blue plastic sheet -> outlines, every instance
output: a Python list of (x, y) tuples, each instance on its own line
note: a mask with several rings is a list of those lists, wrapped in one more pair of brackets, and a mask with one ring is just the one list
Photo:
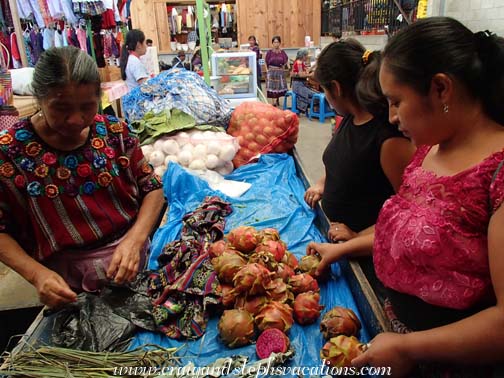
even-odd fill
[[(316, 214), (303, 200), (305, 189), (296, 172), (295, 163), (291, 155), (283, 154), (269, 154), (262, 156), (257, 163), (242, 166), (226, 177), (227, 179), (247, 182), (253, 185), (241, 198), (232, 198), (210, 189), (206, 182), (192, 175), (176, 164), (170, 164), (163, 178), (164, 191), (170, 205), (169, 217), (166, 223), (154, 235), (148, 269), (156, 269), (158, 264), (156, 260), (165, 244), (179, 238), (182, 225), (181, 220), (185, 214), (194, 210), (208, 195), (218, 195), (233, 205), (233, 213), (226, 218), (226, 232), (240, 225), (250, 225), (260, 229), (271, 227), (278, 228), (282, 240), (286, 242), (289, 250), (295, 254), (298, 259), (305, 255), (307, 244), (311, 241), (327, 241), (314, 224)], [(239, 354), (248, 356), (251, 361), (257, 361), (254, 345), (233, 349), (229, 349), (219, 341), (217, 328), (218, 316), (213, 316), (209, 322), (206, 333), (202, 338), (192, 341), (179, 341), (170, 339), (160, 333), (142, 332), (137, 334), (131, 348), (151, 343), (169, 347), (182, 347), (178, 355), (185, 356), (182, 363), (193, 362), (197, 368), (212, 363), (215, 359)], [(296, 354), (289, 364), (293, 367), (311, 367), (322, 366), (319, 353), (324, 341), (319, 329), (320, 318), (315, 324), (304, 326), (294, 324), (288, 334)], [(331, 280), (320, 284), (321, 303), (325, 308), (322, 313), (337, 305), (353, 309), (360, 318), (356, 305), (347, 284), (341, 274), (338, 264), (333, 264)], [(359, 338), (365, 343), (369, 340), (369, 333), (363, 328)]]

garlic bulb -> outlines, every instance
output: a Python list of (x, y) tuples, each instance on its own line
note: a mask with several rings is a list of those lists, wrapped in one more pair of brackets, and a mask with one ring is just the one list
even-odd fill
[(164, 141), (162, 147), (163, 152), (168, 155), (174, 155), (178, 154), (179, 150), (179, 144), (173, 139), (168, 139)]
[(182, 149), (182, 151), (180, 151), (178, 155), (178, 159), (179, 163), (185, 167), (188, 167), (190, 163), (193, 159), (192, 153), (191, 151), (186, 149)]
[(158, 150), (154, 150), (151, 154), (149, 160), (150, 163), (155, 167), (157, 167), (163, 165), (164, 161), (164, 156), (163, 152)]

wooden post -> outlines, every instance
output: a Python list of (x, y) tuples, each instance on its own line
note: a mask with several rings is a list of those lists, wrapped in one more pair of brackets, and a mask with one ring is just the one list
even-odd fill
[(19, 16), (16, 0), (9, 0), (9, 4), (11, 12), (14, 25), (14, 30), (15, 30), (18, 47), (20, 53), (21, 61), (23, 67), (28, 67), (28, 62), (24, 43), (23, 32)]

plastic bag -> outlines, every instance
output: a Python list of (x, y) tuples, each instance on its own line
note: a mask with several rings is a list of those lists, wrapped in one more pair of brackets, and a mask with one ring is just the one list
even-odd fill
[(127, 341), (134, 336), (138, 328), (154, 331), (156, 327), (152, 315), (152, 308), (151, 299), (147, 296), (146, 277), (143, 276), (129, 286), (109, 286), (104, 288), (99, 295), (88, 293), (82, 293), (78, 295), (77, 302), (67, 305), (55, 315), (52, 333), (52, 341), (55, 345), (63, 347), (96, 352), (109, 351), (116, 351), (125, 349)]
[(295, 114), (288, 110), (284, 111), (276, 108), (268, 104), (257, 102), (244, 102), (236, 108), (232, 115), (229, 127), (227, 131), (230, 135), (237, 137), (238, 141), (240, 145), (240, 149), (233, 160), (235, 168), (252, 161), (256, 158), (258, 154), (264, 154), (272, 152), (280, 153), (289, 152), (297, 141), (299, 126), (299, 122), (298, 118)]

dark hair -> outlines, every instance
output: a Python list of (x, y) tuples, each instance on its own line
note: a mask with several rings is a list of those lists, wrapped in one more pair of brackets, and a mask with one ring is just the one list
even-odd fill
[(250, 35), (247, 40), (253, 39), (255, 42), (256, 46), (260, 47), (259, 46), (259, 45), (255, 36), (254, 35)]
[(387, 68), (394, 75), (395, 79), (410, 86), (423, 95), (427, 94), (430, 88), (432, 77), (438, 73), (445, 73), (458, 80), (474, 98), (480, 99), (487, 115), (500, 124), (504, 125), (504, 105), (502, 101), (504, 90), (504, 39), (487, 32), (479, 32), (474, 34), (458, 21), (447, 17), (431, 17), (416, 22), (400, 32), (389, 41), (383, 53)]
[(277, 35), (273, 36), (271, 41), (272, 43), (276, 40), (278, 40), (279, 43), (281, 43), (281, 37)]
[(56, 48), (54, 47), (44, 51), (36, 64), (31, 85), (35, 98), (39, 101), (46, 97), (51, 89), (65, 86), (71, 83), (84, 84), (96, 84), (96, 95), (100, 96), (101, 91), (100, 84), (100, 75), (96, 64), (92, 58), (85, 52), (73, 46)]
[(315, 80), (319, 82), (321, 86), (329, 90), (333, 81), (339, 82), (343, 91), (343, 95), (356, 102), (372, 114), (376, 116), (380, 116), (387, 112), (388, 106), (386, 99), (383, 95), (379, 82), (379, 68), (381, 59), (379, 51), (371, 52), (365, 61), (363, 57), (366, 50), (357, 40), (351, 39), (346, 39), (341, 41), (331, 43), (323, 49), (317, 59), (315, 74)]
[(146, 39), (146, 43), (148, 44), (152, 44), (153, 42), (153, 40), (151, 39)]
[(342, 33), (340, 32), (334, 32), (329, 35), (333, 38), (341, 39), (342, 35)]
[(128, 61), (129, 56), (129, 52), (135, 50), (138, 43), (143, 43), (145, 40), (145, 34), (140, 30), (136, 29), (132, 29), (126, 34), (125, 43), (122, 48), (120, 60), (121, 76), (123, 80), (126, 80), (126, 69)]

